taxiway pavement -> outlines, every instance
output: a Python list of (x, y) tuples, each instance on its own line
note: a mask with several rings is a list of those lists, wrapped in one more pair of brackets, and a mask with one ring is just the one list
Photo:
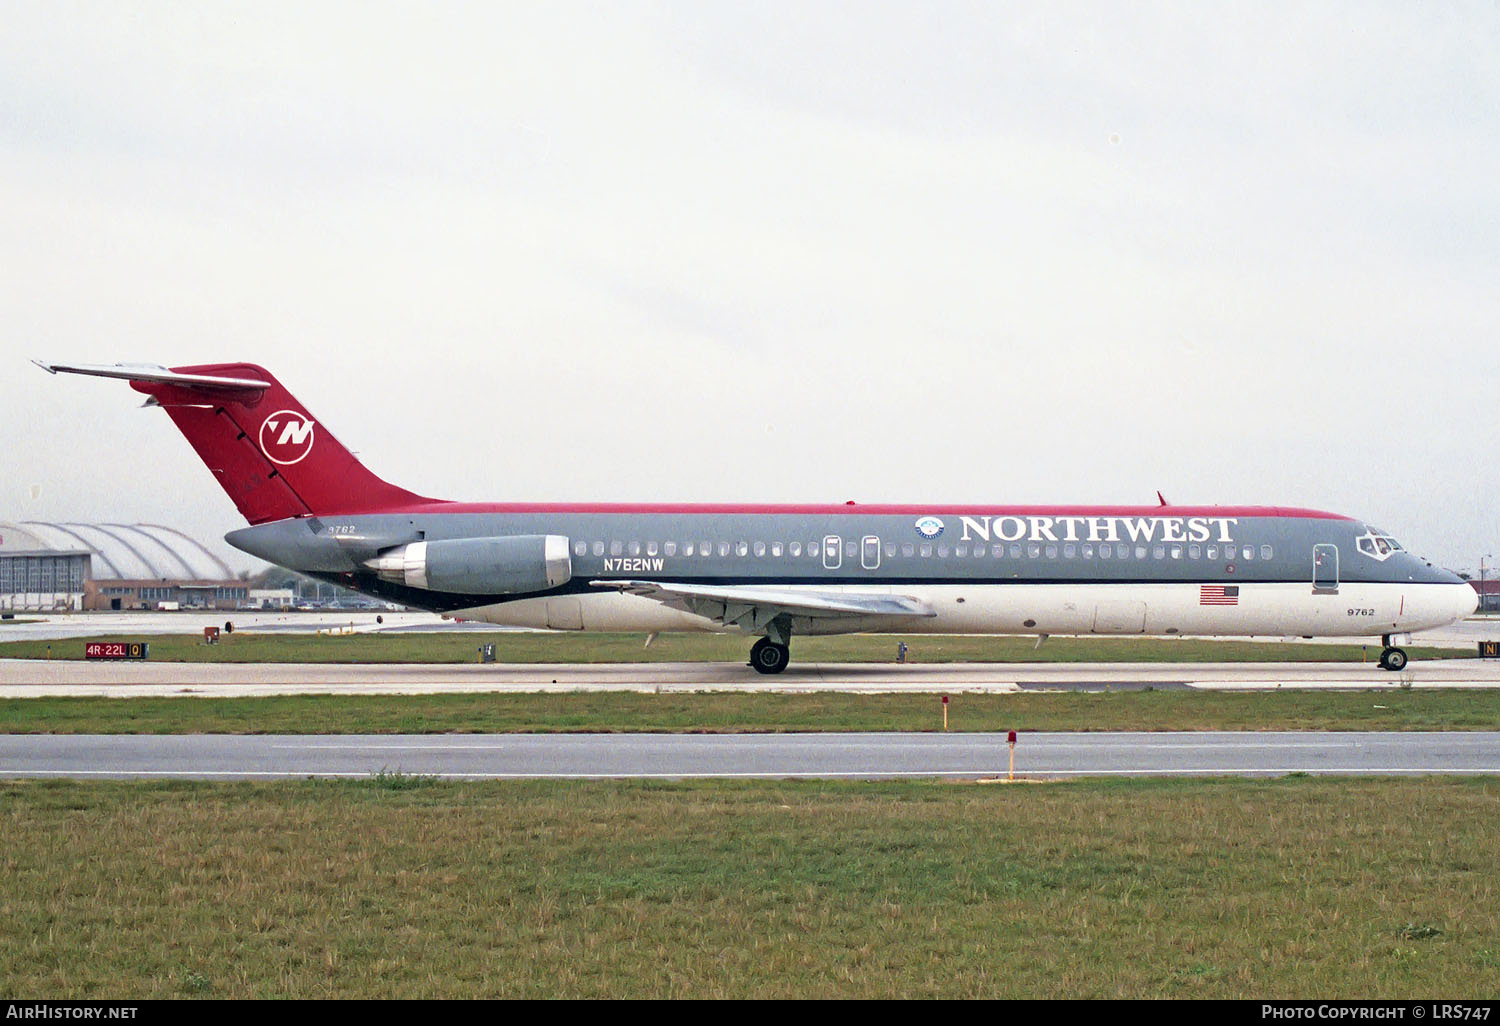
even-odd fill
[(1412, 661), (1403, 673), (1386, 672), (1373, 663), (1183, 663), (795, 664), (779, 675), (763, 676), (738, 663), (526, 664), (421, 664), (111, 663), (74, 661), (0, 660), (0, 697), (89, 696), (120, 697), (247, 697), (288, 694), (398, 694), (591, 691), (682, 692), (730, 691), (895, 693), (986, 692), (1160, 688), (1247, 689), (1500, 688), (1500, 661), (1474, 659)]

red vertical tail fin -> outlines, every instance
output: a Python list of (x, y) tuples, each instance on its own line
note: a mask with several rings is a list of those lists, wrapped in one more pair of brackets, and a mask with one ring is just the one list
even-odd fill
[(166, 411), (250, 524), (300, 516), (366, 512), (433, 501), (386, 482), (368, 470), (273, 377), (261, 367), (245, 362), (171, 368), (119, 365), (109, 367), (40, 364), (44, 369), (125, 379)]
[(388, 483), (368, 470), (269, 373), (254, 364), (234, 363), (172, 368), (173, 374), (252, 379), (267, 383), (265, 389), (222, 391), (169, 382), (131, 380), (132, 387), (152, 397), (167, 412), (250, 524), (302, 515), (365, 512), (430, 500)]

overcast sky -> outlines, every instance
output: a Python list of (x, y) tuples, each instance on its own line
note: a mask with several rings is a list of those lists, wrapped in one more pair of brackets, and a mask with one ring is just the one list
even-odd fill
[(121, 382), (47, 376), (25, 361), (262, 362), (379, 475), (426, 495), (477, 500), (1096, 502), (1267, 503), (1325, 508), (1366, 518), (1445, 566), (1471, 569), (1500, 547), (1500, 334), (1500, 16), (1494, 3), (800, 3), (562, 4), (7, 3), (0, 10), (0, 437), (5, 441), (0, 519), (155, 521), (214, 538), (243, 522), (167, 418)]

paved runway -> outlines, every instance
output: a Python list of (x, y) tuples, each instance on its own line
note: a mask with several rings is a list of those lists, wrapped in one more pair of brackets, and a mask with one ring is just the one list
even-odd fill
[(1500, 687), (1500, 660), (1471, 659), (1415, 661), (1401, 674), (1385, 672), (1372, 663), (1242, 663), (828, 664), (795, 664), (782, 674), (765, 677), (738, 663), (529, 664), (263, 664), (91, 663), (76, 661), (0, 660), (0, 697), (81, 696), (133, 697), (142, 696), (248, 697), (271, 694), (324, 693), (351, 694), (421, 694), (445, 692), (509, 692), (592, 691), (682, 692), (739, 691), (888, 693), (1009, 692), (1037, 689), (1087, 690), (1184, 687), (1212, 689)]
[[(219, 780), (368, 776), (383, 771), (460, 778), (787, 778), (990, 777), (1006, 773), (1008, 752), (1003, 734), (828, 733), (712, 735), (648, 734), (549, 735), (291, 736), (0, 735), (0, 777), (157, 777)], [(1017, 748), (1017, 775), (1036, 778), (1106, 775), (1196, 775), (1273, 776), (1291, 773), (1367, 775), (1500, 774), (1500, 732), (1329, 733), (1307, 732), (1196, 732), (1188, 733), (1023, 733)]]

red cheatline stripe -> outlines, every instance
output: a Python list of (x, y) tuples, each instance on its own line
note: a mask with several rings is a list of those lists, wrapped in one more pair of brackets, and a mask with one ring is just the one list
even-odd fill
[(606, 503), (533, 502), (483, 503), (432, 501), (425, 503), (393, 505), (382, 512), (423, 513), (496, 513), (507, 514), (554, 513), (818, 515), (984, 516), (1125, 517), (1289, 518), (1347, 520), (1351, 518), (1343, 514), (1285, 507), (1199, 506), (984, 506), (865, 504)]

